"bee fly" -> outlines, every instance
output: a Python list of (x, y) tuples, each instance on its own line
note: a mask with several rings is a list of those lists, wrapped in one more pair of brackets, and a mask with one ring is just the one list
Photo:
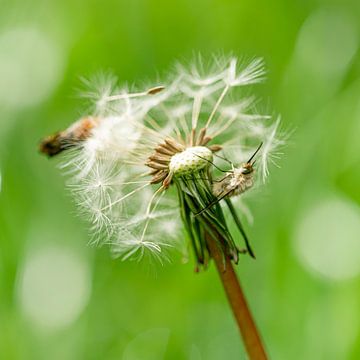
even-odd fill
[(41, 141), (39, 147), (40, 152), (44, 153), (50, 157), (57, 155), (63, 151), (73, 147), (77, 145), (88, 138), (91, 134), (92, 129), (97, 126), (97, 119), (92, 117), (86, 117), (79, 120), (66, 129), (62, 131), (56, 132), (55, 134), (48, 136)]
[(254, 170), (254, 164), (256, 160), (252, 161), (256, 155), (259, 151), (262, 145), (262, 142), (256, 150), (249, 160), (240, 167), (236, 168), (231, 162), (232, 170), (226, 172), (225, 176), (214, 183), (213, 188), (213, 193), (218, 199), (215, 201), (219, 201), (223, 198), (229, 196), (229, 197), (239, 195), (246, 191), (248, 189), (252, 187), (254, 182), (253, 176)]
[(196, 214), (195, 215), (199, 215), (219, 202), (224, 198), (243, 237), (246, 245), (247, 252), (255, 259), (255, 255), (249, 243), (248, 238), (232, 203), (229, 197), (240, 195), (253, 186), (254, 181), (253, 177), (255, 160), (253, 161), (254, 158), (259, 151), (263, 143), (261, 143), (249, 160), (240, 167), (235, 167), (232, 162), (223, 157), (223, 159), (230, 163), (232, 167), (232, 170), (226, 171), (226, 175), (213, 183), (213, 194), (215, 195), (216, 199)]

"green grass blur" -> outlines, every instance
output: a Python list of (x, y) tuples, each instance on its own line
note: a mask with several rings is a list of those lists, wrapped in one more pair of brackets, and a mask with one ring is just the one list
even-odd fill
[(236, 327), (214, 268), (199, 274), (194, 273), (192, 260), (183, 265), (178, 258), (168, 265), (151, 267), (142, 264), (111, 259), (107, 248), (89, 248), (86, 223), (78, 217), (55, 160), (48, 160), (37, 152), (38, 141), (44, 136), (67, 126), (84, 112), (82, 100), (76, 96), (81, 77), (109, 70), (118, 76), (120, 83), (140, 83), (166, 72), (177, 59), (187, 61), (200, 51), (205, 58), (214, 53), (232, 53), (241, 57), (264, 57), (268, 71), (268, 81), (256, 87), (256, 94), (263, 99), (266, 109), (281, 114), (283, 127), (294, 131), (278, 167), (272, 167), (269, 184), (248, 202), (255, 222), (247, 228), (257, 255), (256, 262), (247, 257), (241, 260), (237, 270), (272, 360), (360, 359), (360, 59), (359, 55), (360, 23), (360, 2), (356, 0), (257, 1), (243, 0), (195, 0), (69, 1), (15, 0), (1, 3), (0, 25), (0, 359), (114, 359), (135, 360), (188, 359), (193, 360), (246, 359)]

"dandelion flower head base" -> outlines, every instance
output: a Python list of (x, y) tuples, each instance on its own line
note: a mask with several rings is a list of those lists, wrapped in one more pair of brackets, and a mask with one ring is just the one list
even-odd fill
[[(97, 85), (97, 89), (88, 93), (94, 104), (92, 113), (76, 122), (67, 129), (44, 139), (40, 146), (40, 150), (50, 156), (65, 151), (63, 167), (71, 176), (70, 185), (81, 213), (89, 218), (95, 242), (101, 244), (109, 244), (115, 256), (139, 259), (147, 255), (160, 260), (169, 259), (169, 250), (180, 247), (184, 251), (181, 228), (185, 227), (197, 264), (206, 266), (210, 256), (206, 243), (205, 234), (222, 243), (218, 247), (237, 263), (241, 248), (231, 235), (222, 203), (230, 205), (229, 219), (233, 220), (243, 236), (247, 250), (252, 255), (240, 218), (231, 202), (232, 197), (242, 194), (268, 177), (269, 164), (277, 159), (283, 140), (279, 134), (279, 121), (272, 122), (270, 116), (255, 113), (254, 97), (243, 97), (240, 91), (242, 87), (260, 82), (265, 78), (262, 59), (255, 59), (247, 65), (241, 65), (235, 57), (228, 59), (215, 59), (214, 64), (206, 70), (206, 65), (199, 61), (188, 69), (180, 65), (166, 85), (160, 85), (141, 91), (130, 92), (126, 89), (120, 90), (110, 81)], [(181, 223), (178, 222), (178, 211), (181, 215)], [(257, 160), (256, 166), (253, 157)]]
[[(189, 175), (208, 166), (212, 163), (213, 157), (212, 152), (218, 151), (222, 148), (218, 146), (205, 147), (204, 137), (202, 137), (199, 142), (199, 146), (191, 146), (192, 141), (187, 145), (185, 139), (181, 139), (179, 142), (171, 138), (166, 138), (164, 142), (157, 145), (152, 155), (148, 159), (146, 163), (147, 166), (153, 169), (150, 173), (152, 177), (151, 183), (156, 184), (161, 182), (166, 189), (171, 183), (173, 176)], [(202, 129), (201, 133), (206, 134), (205, 129)]]
[(213, 158), (211, 150), (205, 147), (201, 146), (196, 146), (194, 147), (190, 147), (180, 153), (174, 155), (171, 159), (169, 167), (170, 171), (174, 173), (174, 175), (185, 175), (193, 173), (206, 167), (212, 162)]

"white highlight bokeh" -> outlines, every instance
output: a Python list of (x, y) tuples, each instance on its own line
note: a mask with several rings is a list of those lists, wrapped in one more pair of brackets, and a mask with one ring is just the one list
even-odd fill
[(59, 46), (59, 41), (50, 38), (45, 32), (41, 31), (35, 27), (28, 26), (24, 27), (12, 27), (0, 33), (0, 106), (15, 109), (35, 105), (48, 98), (60, 81), (63, 76), (65, 58), (64, 49)]
[(333, 196), (317, 202), (311, 207), (306, 209), (299, 221), (295, 231), (294, 240), (295, 250), (301, 262), (305, 268), (330, 280), (344, 280), (352, 278), (360, 274), (360, 210), (359, 206), (347, 199), (333, 195)]
[(76, 253), (70, 248), (58, 246), (47, 246), (31, 252), (26, 257), (22, 272), (19, 279), (17, 292), (19, 303), (27, 317), (36, 325), (47, 330), (56, 330), (68, 326), (77, 319), (88, 302), (90, 294), (91, 284), (91, 277), (89, 265), (85, 262), (83, 258)]

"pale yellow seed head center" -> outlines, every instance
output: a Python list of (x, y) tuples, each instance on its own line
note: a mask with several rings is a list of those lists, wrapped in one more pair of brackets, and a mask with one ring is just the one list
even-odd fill
[(200, 170), (210, 165), (213, 160), (213, 155), (211, 151), (207, 147), (201, 146), (194, 146), (186, 149), (182, 152), (176, 154), (171, 158), (169, 166), (170, 171), (175, 175), (184, 175), (192, 173)]

